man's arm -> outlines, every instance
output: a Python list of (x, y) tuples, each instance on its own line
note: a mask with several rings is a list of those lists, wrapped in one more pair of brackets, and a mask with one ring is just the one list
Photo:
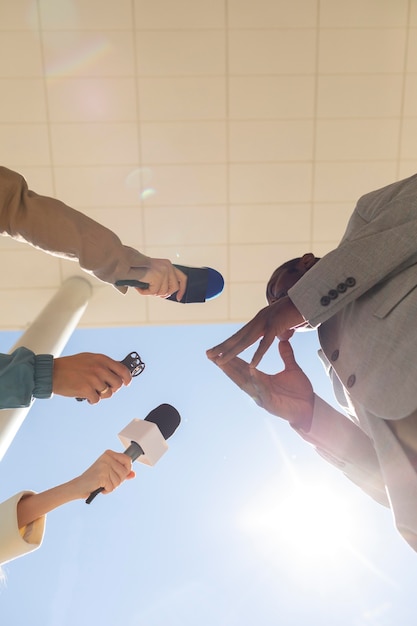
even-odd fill
[(339, 246), (321, 258), (288, 292), (290, 299), (306, 320), (314, 327), (324, 322), (377, 285), (394, 277), (417, 263), (417, 176), (389, 186), (378, 192), (372, 192), (361, 198), (348, 224), (346, 232)]
[[(81, 213), (56, 199), (39, 195), (29, 189), (22, 175), (0, 166), (0, 233), (29, 244), (53, 255), (72, 260), (77, 260), (82, 268), (100, 280), (114, 285), (117, 280), (134, 279), (150, 284), (147, 290), (137, 290), (144, 295), (158, 295), (164, 297), (178, 291), (177, 300), (181, 300), (186, 288), (187, 277), (166, 259), (153, 259), (128, 246), (124, 246), (115, 233)], [(118, 287), (119, 291), (126, 292), (127, 287)]]
[(321, 456), (344, 472), (346, 476), (381, 504), (388, 506), (388, 503), (377, 457), (371, 441), (349, 418), (332, 408), (314, 393), (310, 382), (295, 360), (292, 348), (288, 341), (280, 341), (279, 351), (284, 364), (284, 370), (274, 375), (267, 374), (253, 367), (238, 357), (231, 359), (226, 363), (216, 362), (225, 374), (260, 406), (270, 413), (287, 421), (302, 438), (313, 445)]
[(377, 456), (371, 441), (364, 432), (355, 425), (351, 420), (328, 404), (320, 396), (315, 395), (313, 413), (310, 426), (307, 430), (293, 425), (297, 433), (306, 441), (313, 445), (320, 456), (343, 472), (348, 478), (379, 503), (388, 507), (389, 503)]

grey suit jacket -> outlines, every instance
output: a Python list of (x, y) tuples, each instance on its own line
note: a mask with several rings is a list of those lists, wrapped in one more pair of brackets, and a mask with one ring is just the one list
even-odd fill
[[(338, 401), (345, 410), (350, 420), (318, 401), (310, 433), (299, 433), (315, 445), (324, 456), (341, 467), (346, 474), (379, 501), (391, 507), (397, 527), (413, 548), (417, 550), (417, 474), (410, 459), (389, 426), (389, 421), (408, 418), (417, 412), (417, 175), (367, 194), (360, 198), (339, 246), (324, 257), (291, 288), (288, 295), (302, 314), (318, 331), (324, 361)], [(328, 426), (334, 420), (340, 422), (336, 442)], [(345, 434), (343, 423), (350, 424)]]

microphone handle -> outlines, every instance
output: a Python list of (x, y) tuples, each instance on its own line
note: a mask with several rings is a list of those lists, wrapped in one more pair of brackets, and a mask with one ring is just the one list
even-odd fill
[[(144, 452), (140, 445), (133, 441), (132, 441), (130, 445), (123, 453), (130, 457), (133, 463), (139, 456), (144, 455)], [(90, 504), (95, 497), (105, 489), (103, 487), (99, 487), (91, 493), (85, 501), (86, 504)]]

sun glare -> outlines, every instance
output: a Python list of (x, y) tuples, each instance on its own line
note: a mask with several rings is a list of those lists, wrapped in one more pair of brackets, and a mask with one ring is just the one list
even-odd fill
[(348, 500), (340, 496), (324, 482), (298, 482), (288, 481), (284, 487), (269, 486), (240, 514), (239, 523), (241, 530), (251, 536), (252, 543), (261, 551), (270, 555), (279, 553), (280, 557), (286, 554), (293, 560), (297, 559), (298, 563), (306, 566), (313, 563), (328, 564), (338, 559), (349, 546), (353, 530), (353, 512)]

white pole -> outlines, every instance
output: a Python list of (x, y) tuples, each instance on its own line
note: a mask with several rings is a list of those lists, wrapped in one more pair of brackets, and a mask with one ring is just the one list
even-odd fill
[[(51, 354), (56, 357), (61, 353), (72, 333), (76, 327), (86, 308), (92, 291), (90, 283), (82, 277), (72, 277), (65, 281), (54, 296), (12, 348), (10, 352), (23, 345), (37, 354)], [(31, 407), (26, 407), (19, 409), (9, 409), (0, 411), (0, 461), (11, 444)]]

